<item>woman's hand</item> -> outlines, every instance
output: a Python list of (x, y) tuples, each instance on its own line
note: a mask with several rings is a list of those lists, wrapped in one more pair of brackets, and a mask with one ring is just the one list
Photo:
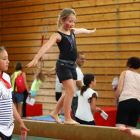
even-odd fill
[(30, 63), (26, 65), (28, 68), (34, 65), (35, 66), (38, 62), (38, 58), (36, 56)]
[(25, 139), (27, 135), (27, 131), (31, 131), (24, 126), (25, 125), (20, 125), (21, 133), (21, 138), (20, 136), (21, 140), (25, 140)]

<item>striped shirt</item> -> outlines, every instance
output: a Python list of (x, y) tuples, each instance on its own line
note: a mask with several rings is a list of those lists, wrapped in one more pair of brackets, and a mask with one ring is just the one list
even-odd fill
[(138, 99), (140, 102), (140, 74), (129, 70), (127, 70), (126, 73), (124, 80), (124, 83), (122, 91), (119, 98), (119, 102), (122, 101), (129, 99)]
[[(12, 100), (12, 96), (11, 91), (12, 93), (12, 88), (10, 89), (8, 89), (6, 85), (5, 85), (3, 81), (0, 81), (0, 132), (2, 133), (6, 136), (10, 136), (12, 135), (13, 127), (14, 129), (13, 117), (13, 113)], [(10, 83), (10, 78), (8, 74), (4, 73), (3, 72), (3, 77), (6, 81)]]

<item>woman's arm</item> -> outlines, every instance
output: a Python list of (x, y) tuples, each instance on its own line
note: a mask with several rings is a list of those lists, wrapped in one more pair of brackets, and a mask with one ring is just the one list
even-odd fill
[(124, 80), (126, 72), (124, 71), (123, 71), (120, 76), (117, 89), (116, 94), (116, 103), (118, 103), (120, 95), (122, 91), (124, 83)]
[(52, 74), (50, 73), (55, 72), (55, 69), (56, 67), (55, 66), (49, 70), (44, 70), (48, 73), (46, 75), (49, 77), (54, 77), (50, 75)]
[(55, 70), (56, 66), (55, 66), (48, 71), (49, 72), (52, 73), (50, 72), (55, 72)]
[(39, 59), (53, 46), (56, 42), (61, 40), (61, 36), (57, 33), (55, 33), (55, 35), (54, 33), (46, 44), (42, 46), (38, 53), (34, 58), (27, 66), (30, 67), (33, 65), (36, 65)]
[(94, 30), (89, 30), (82, 28), (75, 28), (73, 29), (75, 34), (75, 35), (82, 34), (91, 34), (95, 32), (96, 31), (96, 27)]
[(46, 73), (49, 74), (52, 72), (56, 72), (55, 71), (56, 66), (55, 66), (49, 70), (42, 69), (42, 71), (48, 72)]

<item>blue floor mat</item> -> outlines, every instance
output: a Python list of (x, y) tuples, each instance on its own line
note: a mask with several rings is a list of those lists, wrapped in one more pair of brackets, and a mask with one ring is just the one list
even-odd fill
[[(46, 115), (48, 116), (41, 116), (27, 117), (23, 117), (23, 119), (28, 119), (42, 121), (49, 121), (54, 122), (55, 120), (54, 119), (49, 116), (51, 115)], [(66, 117), (60, 115), (59, 118), (62, 122), (64, 122), (64, 118)]]

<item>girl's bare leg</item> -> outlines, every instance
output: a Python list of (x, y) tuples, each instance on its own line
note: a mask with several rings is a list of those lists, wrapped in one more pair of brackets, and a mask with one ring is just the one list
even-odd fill
[(50, 115), (54, 120), (55, 118), (56, 122), (61, 123), (60, 118), (59, 120), (58, 114), (63, 105), (64, 105), (64, 110), (65, 118), (64, 123), (67, 124), (74, 124), (72, 125), (76, 124), (80, 124), (76, 122), (77, 121), (72, 120), (70, 114), (72, 99), (74, 95), (75, 89), (75, 87), (76, 81), (72, 79), (68, 79), (70, 80), (66, 80), (62, 81), (63, 86), (65, 87), (66, 93), (63, 95), (61, 97), (57, 103), (56, 107), (55, 108), (51, 113)]
[(78, 123), (72, 119), (71, 118), (70, 113), (71, 109), (71, 105), (75, 90), (75, 87), (76, 81), (72, 79), (70, 79), (68, 80), (62, 81), (63, 86), (64, 86), (66, 91), (64, 101), (64, 111), (65, 117), (64, 124), (73, 124), (71, 125), (80, 124)]
[(56, 120), (57, 123), (61, 123), (61, 121), (58, 116), (59, 111), (60, 111), (63, 106), (64, 98), (65, 98), (65, 94), (63, 94), (58, 101), (57, 104), (55, 108), (50, 114), (51, 117)]

